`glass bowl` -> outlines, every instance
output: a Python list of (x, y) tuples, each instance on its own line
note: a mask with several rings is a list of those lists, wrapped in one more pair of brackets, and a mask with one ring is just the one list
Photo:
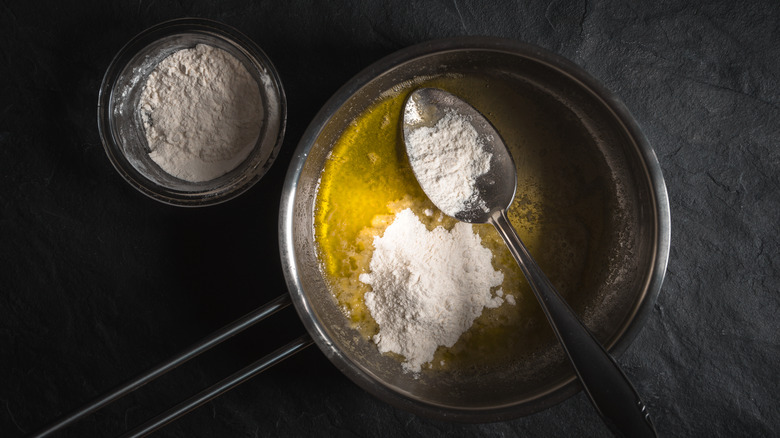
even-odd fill
[[(178, 206), (204, 206), (217, 204), (238, 196), (259, 181), (273, 163), (282, 143), (286, 121), (286, 99), (280, 79), (272, 63), (262, 50), (248, 38), (233, 28), (217, 22), (203, 19), (178, 19), (159, 24), (142, 32), (125, 45), (114, 58), (107, 69), (100, 88), (98, 103), (98, 127), (105, 150), (111, 163), (125, 180), (142, 193), (160, 202)], [(162, 60), (177, 51), (192, 48), (199, 44), (205, 44), (224, 50), (239, 60), (257, 82), (262, 100), (263, 118), (259, 136), (247, 158), (226, 174), (204, 182), (189, 182), (168, 174), (150, 158), (141, 113), (137, 107), (148, 76)]]

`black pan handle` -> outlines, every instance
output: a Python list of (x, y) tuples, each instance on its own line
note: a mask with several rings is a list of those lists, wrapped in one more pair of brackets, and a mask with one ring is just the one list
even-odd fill
[[(121, 398), (188, 361), (192, 359), (290, 305), (291, 301), (289, 294), (285, 293), (266, 304), (218, 330), (180, 353), (97, 398), (78, 409), (62, 417), (29, 437), (38, 438), (46, 437), (89, 415), (111, 403)], [(312, 344), (311, 337), (304, 335), (205, 390), (190, 398), (163, 414), (151, 420), (133, 431), (131, 436), (142, 436), (157, 429), (227, 391)]]
[(293, 355), (312, 344), (313, 340), (307, 333), (298, 338), (219, 382), (191, 397), (165, 412), (151, 419), (122, 436), (122, 438), (133, 438), (145, 436), (153, 432), (230, 390), (243, 383), (270, 367)]

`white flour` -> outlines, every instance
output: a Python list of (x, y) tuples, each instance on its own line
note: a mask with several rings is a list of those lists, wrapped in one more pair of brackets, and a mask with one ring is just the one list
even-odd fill
[(262, 101), (258, 85), (240, 61), (225, 51), (211, 46), (200, 44), (193, 48), (178, 51), (161, 61), (148, 78), (141, 95), (139, 105), (152, 160), (168, 173), (183, 180), (197, 182), (214, 179), (232, 170), (248, 156), (260, 133), (263, 116)]
[[(476, 207), (488, 212), (485, 202), (479, 195), (476, 185), (478, 177), (488, 172), (492, 155), (484, 149), (484, 143), (467, 117), (453, 113), (447, 113), (432, 127), (420, 127), (411, 131), (406, 140), (406, 145), (410, 163), (420, 185), (433, 203), (447, 215), (454, 216), (459, 212)], [(417, 107), (411, 102), (407, 107), (413, 117)]]
[(392, 352), (405, 356), (404, 370), (419, 373), (422, 365), (431, 361), (438, 346), (452, 347), (486, 307), (494, 308), (505, 302), (500, 290), (493, 295), (490, 290), (503, 282), (503, 273), (492, 268), (492, 252), (482, 246), (480, 236), (474, 233), (470, 224), (458, 222), (450, 232), (439, 226), (430, 232), (408, 208), (398, 213), (393, 223), (387, 228), (382, 237), (375, 237), (373, 254), (370, 264), (370, 272), (359, 276), (361, 282), (371, 285), (372, 291), (365, 294), (365, 303), (379, 326), (379, 333), (373, 338), (381, 353)]

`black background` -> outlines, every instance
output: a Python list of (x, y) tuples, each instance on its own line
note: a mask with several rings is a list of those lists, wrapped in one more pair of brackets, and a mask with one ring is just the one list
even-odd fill
[[(672, 244), (667, 279), (650, 319), (634, 343), (619, 360), (645, 399), (662, 436), (774, 436), (780, 425), (778, 402), (780, 254), (777, 235), (780, 210), (780, 2), (653, 2), (497, 2), (452, 1), (365, 2), (357, 1), (221, 2), (0, 2), (0, 436), (20, 436), (35, 430), (286, 290), (278, 254), (277, 221), (281, 185), (297, 141), (321, 105), (352, 76), (383, 56), (415, 43), (446, 36), (495, 35), (536, 44), (577, 62), (625, 101), (656, 150), (668, 186), (672, 216)], [(137, 33), (166, 19), (197, 16), (219, 20), (245, 33), (270, 55), (283, 80), (289, 103), (287, 134), (280, 157), (267, 176), (249, 192), (225, 204), (198, 210), (162, 205), (136, 192), (111, 168), (96, 131), (96, 101), (101, 78), (116, 51)], [(314, 346), (160, 431), (159, 436), (608, 436), (583, 393), (534, 416), (493, 424), (465, 425), (428, 420), (391, 407), (362, 391), (338, 372)], [(304, 332), (291, 307), (234, 340), (67, 430), (64, 436), (114, 436)]]

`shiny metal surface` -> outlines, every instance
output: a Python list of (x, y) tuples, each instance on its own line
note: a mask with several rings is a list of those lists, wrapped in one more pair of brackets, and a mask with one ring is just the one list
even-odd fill
[(351, 80), (328, 101), (304, 133), (289, 169), (282, 195), (279, 230), (281, 254), (287, 282), (295, 307), (316, 344), (337, 367), (356, 383), (379, 398), (413, 412), (442, 419), (465, 421), (496, 421), (533, 413), (555, 404), (576, 393), (579, 389), (573, 372), (562, 357), (542, 367), (529, 363), (518, 363), (504, 370), (475, 370), (459, 373), (424, 374), (420, 379), (401, 373), (397, 360), (379, 354), (375, 345), (352, 329), (330, 293), (319, 268), (314, 241), (313, 211), (320, 171), (335, 140), (347, 123), (384, 93), (417, 77), (475, 72), (490, 74), (512, 86), (533, 88), (548, 94), (582, 118), (625, 194), (629, 216), (622, 220), (631, 228), (625, 248), (618, 248), (614, 256), (625, 266), (627, 274), (610, 287), (613, 298), (602, 312), (604, 316), (590, 321), (592, 331), (614, 355), (623, 351), (634, 337), (652, 308), (662, 284), (669, 252), (670, 227), (669, 206), (662, 174), (654, 153), (629, 113), (617, 98), (574, 64), (533, 46), (500, 39), (476, 37), (434, 41), (404, 49), (370, 66)]

